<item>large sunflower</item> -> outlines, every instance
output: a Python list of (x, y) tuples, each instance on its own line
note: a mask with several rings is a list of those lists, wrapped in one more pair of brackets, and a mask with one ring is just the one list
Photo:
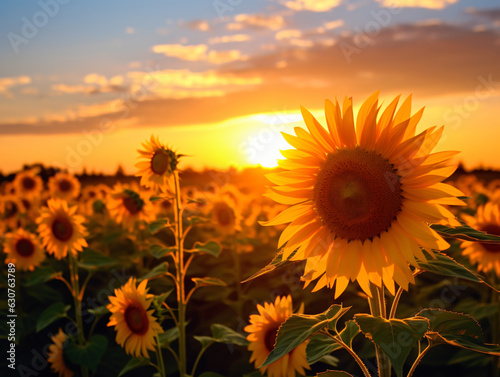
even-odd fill
[(26, 170), (16, 174), (13, 184), (15, 188), (16, 195), (22, 198), (26, 198), (30, 199), (40, 196), (43, 188), (43, 182), (40, 176), (36, 175), (34, 170)]
[(156, 342), (155, 337), (164, 331), (152, 314), (154, 310), (148, 310), (153, 299), (153, 294), (147, 294), (149, 288), (146, 288), (147, 280), (143, 280), (136, 288), (136, 278), (130, 278), (128, 282), (122, 287), (115, 290), (115, 296), (109, 296), (110, 303), (107, 307), (112, 314), (109, 321), (108, 326), (115, 326), (116, 336), (116, 340), (125, 350), (129, 354), (136, 357), (145, 357), (149, 359), (148, 350), (154, 350)]
[(61, 199), (65, 200), (69, 202), (77, 198), (80, 193), (80, 189), (81, 187), (80, 183), (76, 177), (70, 174), (62, 172), (59, 172), (49, 179), (48, 184), (49, 191), (52, 197)]
[(15, 232), (7, 234), (5, 238), (4, 251), (7, 255), (5, 263), (14, 263), (17, 269), (33, 271), (35, 267), (39, 266), (45, 258), (45, 254), (34, 234), (28, 232), (21, 228), (18, 228)]
[(50, 254), (52, 254), (58, 259), (64, 258), (68, 252), (76, 253), (78, 251), (82, 251), (84, 247), (88, 246), (84, 238), (85, 234), (85, 227), (81, 224), (85, 221), (82, 216), (76, 214), (77, 206), (69, 207), (66, 201), (58, 199), (50, 199), (47, 203), (48, 207), (41, 210), (41, 214), (37, 219), (38, 227), (38, 231), (44, 246)]
[(286, 158), (278, 163), (285, 171), (267, 175), (269, 180), (277, 185), (271, 188), (268, 196), (278, 202), (291, 206), (264, 225), (289, 224), (280, 237), (278, 247), (284, 246), (284, 259), (307, 260), (304, 275), (306, 284), (320, 277), (315, 289), (336, 284), (335, 299), (343, 292), (350, 281), (357, 280), (364, 292), (370, 295), (370, 282), (380, 287), (382, 283), (394, 294), (394, 281), (405, 289), (414, 281), (408, 262), (417, 267), (416, 259), (425, 260), (421, 247), (432, 253), (431, 249), (444, 250), (450, 245), (428, 225), (435, 223), (459, 224), (452, 213), (442, 205), (464, 205), (457, 197), (463, 195), (459, 190), (441, 182), (455, 171), (449, 160), (458, 152), (430, 153), (441, 137), (443, 128), (432, 127), (415, 136), (416, 126), (422, 115), (423, 108), (411, 117), (411, 97), (407, 98), (396, 112), (399, 96), (393, 100), (379, 116), (378, 91), (365, 101), (360, 108), (355, 125), (352, 100), (346, 97), (342, 107), (327, 100), (325, 109), (328, 133), (305, 108), (300, 108), (309, 132), (299, 127), (295, 128), (296, 136), (283, 134), (288, 143), (297, 149), (281, 151)]
[(154, 209), (149, 199), (149, 196), (144, 192), (132, 187), (117, 184), (115, 185), (111, 194), (111, 199), (108, 205), (108, 209), (111, 216), (118, 223), (129, 229), (133, 229), (136, 221), (153, 221), (155, 217)]
[[(486, 273), (493, 270), (500, 279), (500, 245), (478, 242), (464, 241), (462, 244), (463, 254), (468, 256), (472, 264), (478, 264), (478, 270)], [(475, 217), (466, 215), (462, 215), (463, 219), (472, 227), (481, 231), (491, 234), (500, 236), (500, 203), (488, 202), (484, 206), (480, 206), (477, 211)]]
[[(252, 353), (250, 362), (255, 361), (255, 366), (258, 367), (263, 364), (273, 349), (276, 341), (276, 337), (280, 326), (287, 318), (293, 314), (292, 299), (290, 295), (286, 297), (277, 297), (274, 303), (265, 303), (264, 307), (257, 304), (258, 314), (250, 316), (250, 324), (243, 329), (250, 334), (246, 337), (250, 344), (248, 348)], [(307, 342), (304, 342), (289, 353), (270, 364), (259, 369), (262, 373), (267, 372), (268, 377), (295, 377), (297, 372), (301, 375), (305, 375), (304, 369), (309, 369), (309, 365), (307, 361), (306, 352)]]
[(48, 361), (51, 365), (51, 369), (61, 377), (72, 377), (75, 373), (65, 365), (63, 354), (64, 350), (64, 344), (67, 338), (65, 333), (59, 328), (59, 332), (55, 336), (51, 337), (53, 344), (49, 345), (48, 357)]
[(135, 166), (139, 169), (136, 175), (141, 177), (140, 184), (146, 187), (150, 187), (155, 191), (159, 189), (165, 192), (168, 188), (172, 189), (172, 175), (176, 168), (178, 161), (178, 156), (170, 149), (160, 142), (158, 137), (151, 135), (150, 140), (142, 143), (144, 150), (138, 150), (140, 161)]

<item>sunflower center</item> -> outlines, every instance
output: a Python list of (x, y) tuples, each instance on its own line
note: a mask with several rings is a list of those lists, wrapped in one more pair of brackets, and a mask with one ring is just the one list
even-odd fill
[(59, 182), (59, 187), (60, 191), (65, 192), (71, 191), (73, 185), (72, 184), (69, 180), (64, 179)]
[(374, 151), (367, 151), (358, 147), (351, 149), (342, 149), (328, 155), (317, 176), (314, 188), (314, 198), (315, 208), (324, 225), (328, 227), (335, 236), (349, 240), (365, 240), (377, 236), (382, 232), (388, 229), (401, 209), (402, 201), (402, 190), (397, 171), (389, 161)]
[(136, 334), (141, 335), (145, 334), (148, 330), (149, 322), (148, 317), (146, 311), (142, 308), (132, 305), (127, 307), (125, 311), (124, 316), (126, 323), (130, 330)]
[(168, 155), (161, 151), (156, 151), (151, 159), (151, 170), (156, 174), (160, 175), (164, 174), (167, 170), (170, 163), (170, 159)]
[(134, 198), (130, 197), (125, 197), (121, 200), (123, 200), (123, 204), (124, 206), (130, 214), (134, 215), (140, 212), (140, 209), (138, 205), (137, 206), (137, 202)]
[(264, 341), (266, 349), (270, 352), (274, 349), (274, 346), (276, 342), (276, 339), (279, 328), (279, 324), (276, 324), (276, 327), (271, 328), (267, 330), (264, 336)]
[(232, 214), (230, 212), (228, 208), (223, 207), (217, 209), (216, 214), (217, 222), (222, 226), (228, 226), (232, 224), (233, 220)]
[(32, 190), (35, 186), (35, 180), (30, 177), (24, 177), (22, 180), (22, 185), (24, 189), (28, 190)]
[(161, 207), (166, 210), (171, 209), (172, 207), (172, 203), (168, 200), (163, 200), (161, 203)]
[[(481, 227), (481, 229), (480, 230), (489, 234), (500, 236), (500, 225), (494, 224), (488, 224), (488, 225)], [(500, 244), (499, 244), (480, 243), (483, 248), (484, 248), (488, 251), (494, 253), (500, 253)]]
[(22, 239), (18, 240), (15, 246), (16, 252), (18, 254), (24, 257), (28, 257), (32, 255), (34, 253), (35, 249), (33, 244), (31, 240), (22, 238), (24, 239)]
[(26, 210), (29, 210), (31, 208), (31, 204), (28, 200), (24, 199), (21, 200), (23, 205)]
[(71, 223), (67, 218), (62, 217), (54, 220), (52, 224), (52, 232), (55, 238), (59, 240), (60, 241), (65, 242), (72, 238), (73, 232), (73, 227)]
[(5, 204), (4, 218), (7, 219), (13, 217), (18, 211), (18, 207), (15, 202), (9, 201)]

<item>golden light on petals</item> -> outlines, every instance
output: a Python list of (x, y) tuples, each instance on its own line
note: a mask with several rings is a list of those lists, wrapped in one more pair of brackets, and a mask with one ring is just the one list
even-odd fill
[(67, 339), (66, 335), (60, 328), (58, 333), (50, 339), (54, 342), (49, 346), (48, 357), (48, 361), (51, 365), (50, 367), (53, 372), (58, 374), (59, 377), (71, 377), (75, 374), (72, 370), (67, 367), (64, 361), (64, 345)]
[(113, 189), (110, 200), (108, 202), (108, 209), (111, 217), (128, 229), (133, 229), (137, 221), (153, 221), (155, 218), (155, 211), (149, 199), (149, 194), (137, 188), (119, 184), (116, 184)]
[(149, 358), (148, 350), (154, 350), (157, 335), (164, 331), (152, 314), (154, 310), (148, 310), (154, 297), (152, 294), (148, 294), (147, 280), (143, 280), (137, 287), (135, 278), (130, 278), (128, 282), (122, 287), (115, 290), (115, 296), (109, 296), (110, 304), (106, 307), (112, 312), (108, 326), (115, 326), (117, 344), (125, 348), (126, 353), (136, 357), (144, 357)]
[[(287, 318), (293, 314), (292, 300), (290, 295), (286, 297), (277, 297), (274, 303), (265, 303), (264, 306), (257, 305), (259, 314), (250, 315), (250, 325), (246, 326), (244, 330), (250, 334), (246, 337), (250, 344), (248, 348), (252, 353), (250, 362), (254, 362), (257, 368), (264, 363), (268, 356), (274, 348), (278, 331), (281, 325)], [(309, 365), (307, 361), (306, 352), (307, 341), (306, 341), (284, 356), (270, 364), (260, 368), (261, 373), (265, 373), (270, 377), (295, 377), (297, 372), (301, 375), (305, 375), (305, 369), (309, 369)]]
[(305, 108), (301, 108), (307, 130), (297, 127), (294, 135), (282, 134), (293, 148), (282, 152), (285, 159), (278, 162), (283, 171), (269, 174), (268, 178), (275, 186), (271, 187), (266, 195), (277, 202), (290, 206), (264, 225), (288, 224), (280, 236), (278, 247), (283, 247), (284, 257), (307, 261), (303, 278), (307, 284), (317, 279), (315, 290), (327, 286), (335, 289), (336, 298), (348, 287), (349, 281), (357, 281), (366, 294), (370, 295), (370, 284), (384, 285), (394, 294), (395, 283), (406, 289), (414, 281), (409, 264), (417, 266), (417, 259), (426, 259), (420, 248), (430, 251), (447, 249), (450, 245), (429, 227), (433, 223), (460, 225), (453, 215), (444, 205), (465, 205), (458, 197), (463, 195), (460, 191), (442, 181), (451, 175), (455, 168), (449, 161), (457, 152), (431, 153), (441, 137), (444, 128), (432, 127), (418, 134), (414, 133), (424, 109), (411, 116), (411, 96), (398, 108), (399, 96), (381, 112), (377, 91), (362, 104), (355, 118), (352, 99), (346, 97), (342, 105), (327, 100), (325, 104), (327, 130)]
[(83, 251), (83, 247), (88, 247), (85, 237), (86, 231), (83, 223), (85, 219), (81, 216), (76, 214), (77, 206), (69, 207), (66, 201), (58, 199), (49, 199), (47, 203), (47, 207), (42, 209), (39, 216), (36, 221), (38, 224), (38, 231), (43, 245), (46, 249), (48, 253), (52, 254), (58, 259), (64, 258), (69, 251), (75, 254), (79, 251)]
[(32, 271), (42, 263), (45, 258), (45, 253), (35, 235), (20, 228), (15, 231), (16, 232), (9, 233), (5, 236), (4, 251), (7, 255), (5, 262), (6, 264), (10, 263), (14, 263), (19, 270), (28, 270)]
[(43, 182), (40, 176), (36, 175), (34, 170), (25, 170), (17, 174), (13, 182), (15, 189), (16, 195), (22, 198), (26, 198), (30, 199), (35, 198), (40, 196), (43, 188)]
[(55, 175), (49, 179), (48, 184), (49, 191), (52, 197), (61, 199), (69, 202), (77, 198), (80, 193), (80, 189), (81, 187), (80, 183), (76, 177), (70, 174), (62, 172), (60, 172)]
[[(500, 245), (483, 242), (474, 242), (462, 241), (463, 254), (467, 256), (472, 264), (477, 264), (477, 269), (485, 273), (492, 271), (500, 278)], [(484, 205), (479, 207), (475, 216), (471, 216), (463, 215), (463, 219), (471, 226), (483, 232), (494, 235), (500, 236), (500, 204), (497, 202), (489, 202)]]

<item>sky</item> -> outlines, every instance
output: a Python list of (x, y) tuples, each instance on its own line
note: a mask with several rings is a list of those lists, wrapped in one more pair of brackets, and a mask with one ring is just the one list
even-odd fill
[(186, 155), (181, 167), (226, 169), (230, 166), (242, 168), (259, 164), (269, 167), (275, 166), (280, 150), (289, 148), (279, 132), (293, 132), (293, 127), (302, 125), (299, 106), (306, 106), (325, 126), (323, 107), (325, 99), (352, 97), (356, 108), (374, 91), (380, 90), (380, 98), (386, 105), (397, 95), (412, 95), (414, 112), (426, 106), (419, 128), (445, 124), (445, 133), (436, 150), (460, 150), (459, 160), (468, 168), (484, 167), (500, 169), (498, 148), (500, 136), (500, 5), (497, 0), (210, 0), (206, 1), (56, 0), (25, 1), (3, 0), (0, 4), (0, 172), (9, 173), (19, 170), (25, 163), (42, 163), (78, 173), (85, 169), (89, 171), (114, 172), (119, 164), (129, 173), (133, 173), (140, 143), (154, 134), (179, 153)]

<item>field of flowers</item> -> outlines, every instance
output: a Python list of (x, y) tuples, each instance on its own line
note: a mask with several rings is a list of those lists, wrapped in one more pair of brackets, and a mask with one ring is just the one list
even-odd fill
[(344, 377), (349, 376), (499, 376), (500, 336), (499, 290), (500, 286), (500, 176), (493, 172), (465, 173), (449, 162), (456, 152), (432, 152), (442, 133), (442, 128), (430, 128), (416, 135), (415, 129), (422, 113), (410, 114), (409, 99), (398, 105), (397, 99), (380, 110), (377, 93), (366, 100), (357, 114), (353, 114), (351, 100), (326, 104), (327, 125), (322, 126), (303, 108), (304, 127), (295, 129), (295, 135), (283, 135), (291, 146), (276, 170), (259, 169), (197, 172), (184, 169), (185, 155), (171, 147), (161, 134), (139, 144), (136, 176), (117, 175), (113, 177), (78, 175), (34, 165), (2, 180), (0, 188), (0, 246), (2, 253), (1, 333), (7, 347), (0, 362), (4, 371), (20, 376), (249, 376), (291, 377), (298, 376)]

